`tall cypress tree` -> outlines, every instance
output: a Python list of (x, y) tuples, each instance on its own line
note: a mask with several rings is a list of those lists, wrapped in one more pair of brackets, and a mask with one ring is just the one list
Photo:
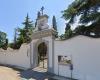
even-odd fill
[(53, 15), (52, 22), (53, 29), (57, 31), (56, 35), (55, 36), (57, 39), (58, 35), (57, 26), (56, 17), (54, 16)]
[(57, 27), (56, 18), (54, 15), (52, 19), (52, 23), (54, 30), (58, 31), (57, 30)]
[(35, 24), (35, 28), (37, 25), (37, 19), (39, 19), (41, 15), (40, 11), (38, 11), (37, 16), (37, 18)]
[(41, 14), (39, 10), (37, 14), (37, 19), (40, 18)]

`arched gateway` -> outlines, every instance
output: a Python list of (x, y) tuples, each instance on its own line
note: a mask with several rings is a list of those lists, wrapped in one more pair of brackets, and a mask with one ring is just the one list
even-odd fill
[(48, 63), (47, 58), (48, 58), (47, 51), (47, 44), (46, 46), (45, 42), (43, 42), (39, 44), (38, 49), (38, 64), (40, 67), (47, 68), (47, 61)]
[[(54, 42), (55, 36), (57, 33), (55, 30), (51, 29), (49, 29), (49, 27), (47, 23), (48, 21), (48, 16), (46, 15), (41, 15), (43, 16), (39, 16), (37, 20), (37, 25), (35, 30), (34, 31), (33, 35), (32, 35), (31, 50), (31, 61), (30, 59), (31, 62), (30, 63), (32, 68), (34, 68), (38, 66), (42, 63), (43, 66), (41, 67), (47, 68), (47, 71), (50, 72), (54, 72)], [(47, 58), (47, 62), (48, 63), (44, 64), (44, 61), (45, 63)], [(47, 65), (47, 66), (44, 65), (48, 64)]]

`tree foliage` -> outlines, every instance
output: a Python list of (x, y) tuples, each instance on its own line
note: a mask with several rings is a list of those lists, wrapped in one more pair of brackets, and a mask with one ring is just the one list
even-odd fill
[(54, 30), (57, 31), (57, 34), (55, 35), (56, 39), (58, 36), (57, 26), (56, 17), (54, 16), (53, 15), (52, 21), (52, 25)]
[(56, 18), (54, 15), (52, 19), (52, 23), (54, 30), (58, 31), (57, 30), (57, 27)]
[(8, 39), (6, 38), (7, 36), (7, 34), (3, 32), (0, 31), (0, 48), (2, 48), (6, 50), (8, 46)]
[(72, 37), (73, 35), (73, 31), (71, 29), (70, 25), (67, 25), (66, 23), (65, 34), (63, 34), (59, 37), (63, 40), (68, 39)]
[[(30, 19), (28, 15), (27, 13), (27, 15), (24, 22), (22, 24), (25, 26), (23, 28), (19, 28), (15, 29), (17, 30), (17, 33), (15, 32), (16, 33), (14, 37), (14, 43), (11, 43), (11, 47), (15, 49), (19, 49), (21, 45), (21, 44), (26, 43), (32, 42), (31, 41), (31, 36), (34, 28), (32, 20), (31, 22)], [(17, 36), (16, 37), (16, 35), (17, 35)], [(15, 40), (15, 38), (16, 38), (16, 39)]]
[[(81, 16), (78, 24), (82, 24), (80, 25), (78, 25), (74, 31), (75, 32), (76, 30), (76, 33), (80, 33), (86, 35), (90, 35), (91, 32), (95, 34), (95, 36), (100, 36), (100, 0), (76, 0), (70, 5), (69, 5), (68, 9), (64, 10), (63, 13), (62, 17), (66, 20), (70, 20), (69, 21), (67, 24), (71, 26), (71, 25), (75, 23), (75, 18), (80, 15)], [(89, 24), (90, 23), (92, 24)]]
[(30, 21), (30, 19), (27, 13), (27, 16), (24, 22), (23, 21), (24, 28), (23, 29), (19, 28), (18, 27), (19, 36), (17, 40), (19, 43), (29, 43), (31, 41), (31, 37), (33, 29), (34, 29), (32, 21)]
[(65, 29), (65, 38), (68, 39), (68, 38), (72, 37), (72, 31), (70, 25), (66, 25), (67, 27)]

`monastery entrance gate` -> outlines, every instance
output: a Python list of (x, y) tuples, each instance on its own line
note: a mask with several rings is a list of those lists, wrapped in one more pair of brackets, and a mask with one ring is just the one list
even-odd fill
[(33, 32), (31, 46), (31, 67), (34, 68), (40, 66), (41, 63), (42, 66), (40, 67), (47, 68), (48, 73), (49, 72), (52, 72), (53, 74), (54, 70), (54, 44), (55, 36), (57, 33), (54, 29), (50, 28), (52, 29), (49, 28), (48, 21), (48, 16), (46, 15), (43, 15), (39, 16), (37, 20), (37, 24), (35, 30)]

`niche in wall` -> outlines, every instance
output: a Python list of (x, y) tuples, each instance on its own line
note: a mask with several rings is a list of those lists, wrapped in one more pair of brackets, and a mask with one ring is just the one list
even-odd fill
[(58, 64), (65, 65), (71, 64), (71, 58), (72, 57), (68, 56), (59, 55), (58, 58)]

